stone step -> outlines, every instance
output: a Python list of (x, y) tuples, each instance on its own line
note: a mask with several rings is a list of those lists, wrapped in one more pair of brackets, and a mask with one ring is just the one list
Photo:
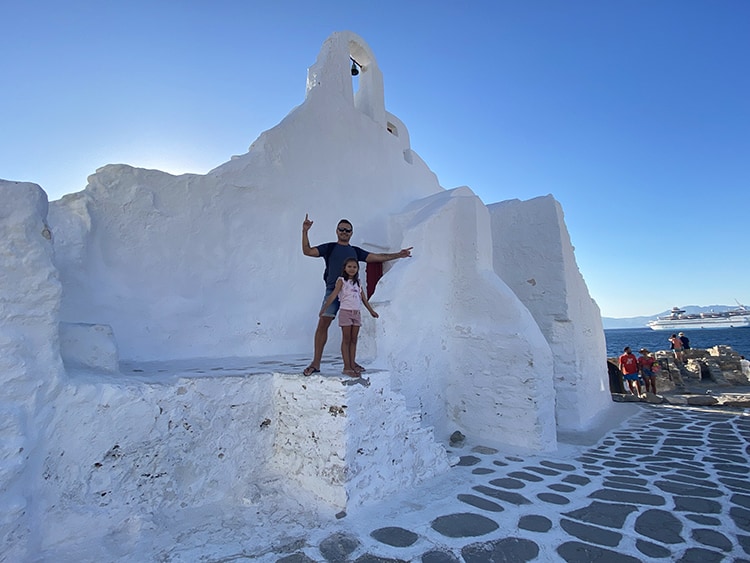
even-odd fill
[(271, 467), (283, 473), (304, 490), (312, 493), (327, 503), (340, 510), (382, 499), (395, 492), (415, 485), (448, 469), (450, 462), (444, 447), (435, 442), (432, 429), (420, 425), (420, 417), (407, 409), (403, 396), (391, 390), (389, 373), (384, 370), (367, 374), (360, 384), (350, 384), (351, 378), (317, 375), (305, 378), (291, 375), (274, 374), (274, 410), (277, 420), (270, 421), (276, 430)]

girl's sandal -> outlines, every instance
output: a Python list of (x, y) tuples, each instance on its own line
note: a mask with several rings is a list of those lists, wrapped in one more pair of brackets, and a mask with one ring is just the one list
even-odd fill
[(359, 377), (359, 375), (355, 370), (351, 369), (344, 369), (341, 373), (350, 377), (357, 378)]

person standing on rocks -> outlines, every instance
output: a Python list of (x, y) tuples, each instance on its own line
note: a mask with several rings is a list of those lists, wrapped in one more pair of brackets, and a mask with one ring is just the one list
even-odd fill
[(742, 373), (749, 379), (750, 379), (750, 361), (747, 360), (744, 355), (740, 355), (740, 364)]
[(690, 348), (690, 341), (688, 337), (683, 333), (685, 332), (679, 332), (678, 336), (683, 346), (683, 350), (689, 350)]
[[(412, 246), (394, 253), (371, 253), (349, 243), (353, 233), (353, 225), (346, 219), (341, 219), (337, 225), (337, 241), (326, 243), (313, 247), (309, 243), (308, 232), (314, 223), (306, 214), (302, 227), (302, 251), (305, 256), (324, 258), (326, 267), (323, 276), (326, 285), (326, 289), (323, 303), (327, 301), (334, 289), (338, 278), (343, 270), (343, 265), (348, 258), (354, 258), (359, 262), (363, 261), (367, 263), (380, 263), (411, 256)], [(327, 341), (329, 327), (339, 310), (339, 301), (334, 299), (319, 317), (314, 339), (314, 357), (310, 364), (302, 373), (307, 376), (320, 372), (320, 365), (325, 345)], [(353, 367), (359, 372), (366, 370), (356, 363)]]
[(619, 357), (619, 368), (628, 386), (631, 393), (639, 398), (641, 394), (641, 389), (639, 379), (638, 361), (636, 357), (632, 352), (630, 347), (626, 346), (624, 349), (624, 353)]
[(652, 357), (647, 349), (643, 348), (638, 351), (640, 355), (637, 360), (640, 373), (646, 388), (646, 392), (651, 392), (655, 395), (657, 393), (656, 388), (656, 377), (653, 368), (656, 359)]
[(671, 344), (671, 348), (674, 354), (676, 362), (681, 364), (684, 360), (683, 344), (681, 339), (676, 334), (672, 334), (669, 340)]

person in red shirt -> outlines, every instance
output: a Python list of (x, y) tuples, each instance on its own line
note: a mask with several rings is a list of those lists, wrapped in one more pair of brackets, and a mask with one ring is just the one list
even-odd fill
[(652, 357), (647, 349), (643, 348), (639, 352), (640, 356), (637, 359), (639, 371), (644, 381), (646, 388), (646, 392), (650, 391), (656, 395), (656, 379), (653, 367), (656, 359)]
[(625, 347), (624, 352), (619, 358), (619, 367), (622, 373), (631, 393), (636, 396), (640, 397), (641, 391), (638, 369), (638, 362), (636, 357), (632, 352), (630, 347)]

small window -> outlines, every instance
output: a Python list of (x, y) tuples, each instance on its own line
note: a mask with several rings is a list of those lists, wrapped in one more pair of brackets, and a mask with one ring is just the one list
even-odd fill
[(387, 122), (387, 126), (386, 127), (388, 132), (397, 137), (398, 137), (398, 130), (396, 126), (390, 122)]

